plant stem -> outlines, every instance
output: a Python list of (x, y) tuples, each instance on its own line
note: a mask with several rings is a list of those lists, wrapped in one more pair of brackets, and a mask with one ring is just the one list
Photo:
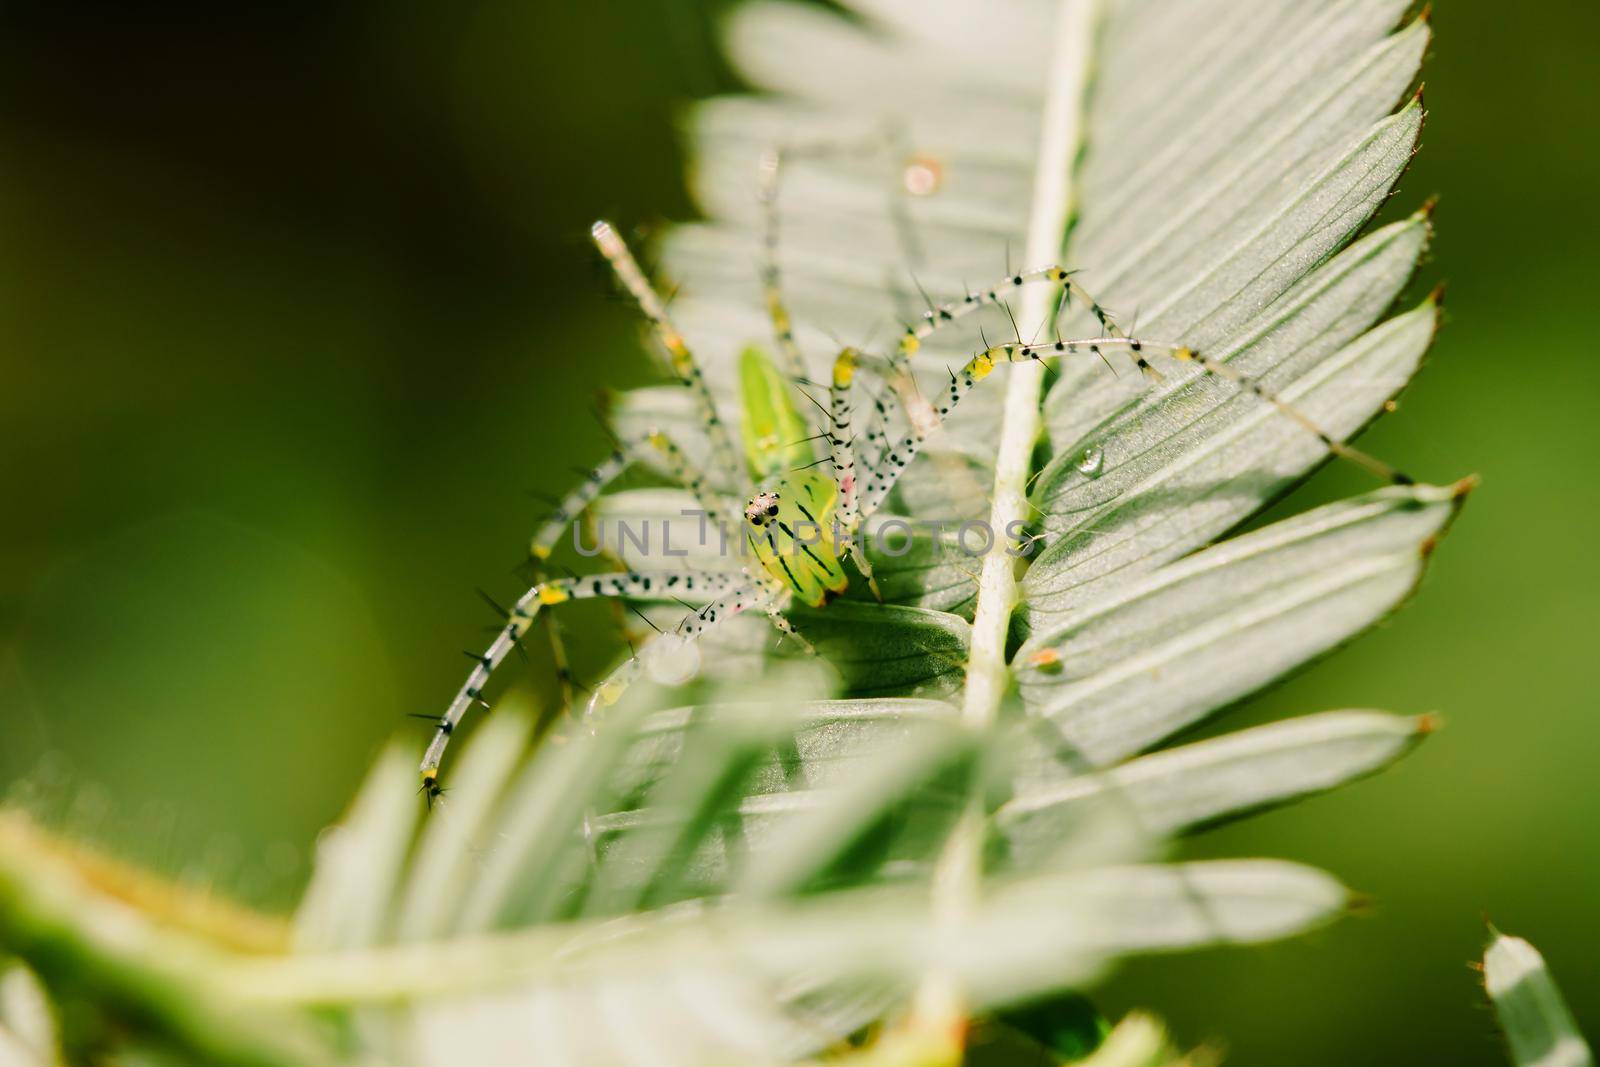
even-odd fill
[[(1025, 253), (1029, 266), (1059, 261), (1074, 200), (1073, 170), (1082, 135), (1084, 105), (1088, 88), (1098, 0), (1061, 0), (1050, 83), (1043, 116)], [(967, 666), (962, 722), (972, 730), (985, 730), (995, 721), (1009, 682), (1006, 647), (1010, 618), (1018, 599), (1017, 560), (998, 550), (984, 557)], [(1031, 361), (1011, 365), (997, 456), (990, 519), (998, 540), (1028, 518), (1027, 489), (1034, 447), (1040, 431), (1044, 367)], [(982, 813), (974, 806), (952, 836), (940, 861), (934, 884), (936, 914), (946, 923), (959, 923), (975, 900), (981, 875)], [(957, 1025), (964, 1016), (961, 993), (951, 976), (935, 974), (925, 980), (917, 996), (913, 1015), (934, 1027)], [(1046, 286), (1026, 290), (1017, 322), (1024, 337), (1043, 331), (1050, 321), (1056, 297)]]

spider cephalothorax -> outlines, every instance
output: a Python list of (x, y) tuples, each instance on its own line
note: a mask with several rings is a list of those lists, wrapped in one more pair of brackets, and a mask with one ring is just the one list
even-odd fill
[(776, 491), (760, 492), (748, 502), (745, 509), (746, 522), (760, 529), (775, 520), (779, 513), (779, 504), (780, 496)]
[(836, 511), (837, 486), (832, 478), (798, 471), (753, 496), (745, 507), (746, 541), (768, 578), (784, 587), (791, 596), (811, 606), (821, 606), (848, 587), (849, 580), (840, 561), (837, 540), (847, 532), (841, 529)]

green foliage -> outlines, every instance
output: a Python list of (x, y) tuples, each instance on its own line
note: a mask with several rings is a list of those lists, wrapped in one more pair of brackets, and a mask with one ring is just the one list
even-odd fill
[[(642, 690), (595, 720), (559, 722), (532, 746), (529, 719), (505, 708), (468, 739), (438, 810), (421, 817), (409, 744), (383, 754), (340, 825), (326, 835), (287, 950), (250, 954), (123, 902), (29, 831), (0, 868), (0, 935), (53, 985), (90, 987), (149, 1044), (218, 1063), (778, 1063), (816, 1055), (915, 1065), (955, 1062), (972, 1019), (1048, 998), (1055, 1012), (1010, 1015), (1064, 1056), (1107, 1067), (1179, 1062), (1159, 1025), (1135, 1015), (1108, 1031), (1081, 993), (1121, 956), (1284, 938), (1338, 917), (1349, 895), (1329, 874), (1278, 860), (1161, 863), (1169, 838), (1374, 773), (1409, 750), (1432, 723), (1373, 711), (1328, 712), (1152, 753), (1150, 749), (1373, 625), (1411, 593), (1470, 485), (1388, 487), (1220, 542), (1327, 458), (1326, 447), (1270, 404), (1194, 367), (1169, 367), (1158, 385), (1095, 363), (1067, 363), (976, 392), (897, 490), (894, 512), (921, 525), (904, 556), (876, 547), (886, 604), (855, 598), (793, 616), (822, 663), (772, 649), (763, 620), (738, 619), (705, 643), (703, 679), (685, 692)], [(974, 19), (964, 3), (861, 0), (859, 23), (819, 8), (767, 1), (740, 7), (730, 26), (731, 57), (766, 94), (717, 100), (695, 113), (696, 190), (710, 220), (670, 234), (664, 261), (684, 284), (674, 310), (727, 412), (744, 395), (750, 462), (764, 471), (799, 430), (770, 364), (745, 354), (765, 312), (749, 266), (757, 156), (776, 144), (879, 143), (800, 164), (784, 181), (783, 267), (799, 339), (819, 372), (831, 346), (818, 335), (902, 314), (907, 263), (941, 297), (995, 273), (1013, 247), (1075, 263), (1106, 307), (1263, 383), (1343, 440), (1375, 417), (1415, 372), (1436, 325), (1436, 300), (1378, 324), (1428, 243), (1425, 211), (1349, 244), (1392, 190), (1421, 133), (1420, 100), (1400, 107), (1429, 36), (1422, 21), (1393, 34), (1396, 0), (1258, 3), (1245, 19), (1236, 0), (1021, 3), (1006, 19)], [(1027, 562), (973, 561), (928, 522), (1021, 517), (1048, 545)], [(702, 436), (682, 390), (645, 389), (616, 398), (618, 429), (678, 428), (689, 451)], [(681, 519), (685, 495), (651, 488), (607, 496), (600, 517)], [(919, 386), (929, 394), (976, 343), (974, 321), (916, 355)], [(902, 137), (941, 175), (927, 197), (906, 198)], [(732, 565), (713, 543), (672, 564)], [(1070, 307), (1060, 328), (1092, 337), (1089, 309)], [(1055, 316), (1029, 295), (1020, 330)]]
[(1593, 1067), (1594, 1058), (1541, 954), (1528, 941), (1496, 932), (1483, 959), (1485, 984), (1516, 1067)]

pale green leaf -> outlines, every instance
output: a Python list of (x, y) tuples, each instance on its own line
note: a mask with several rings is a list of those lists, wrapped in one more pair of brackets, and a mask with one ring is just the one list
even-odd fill
[(968, 624), (958, 616), (928, 609), (837, 600), (823, 610), (791, 612), (791, 620), (827, 663), (840, 671), (846, 692), (855, 697), (947, 695), (960, 687), (968, 637)]
[[(1413, 81), (1429, 38), (1426, 25), (1418, 21), (1399, 34), (1384, 36), (1406, 5), (1400, 0), (1372, 0), (1318, 4), (1237, 4), (1221, 0), (1203, 0), (1191, 4), (1137, 5), (1110, 30), (1130, 36), (1124, 50), (1108, 39), (1107, 67), (1093, 117), (1096, 127), (1083, 173), (1083, 220), (1073, 236), (1075, 259), (1110, 306), (1156, 313), (1152, 294), (1178, 294), (1218, 257), (1255, 231), (1399, 101)], [(1137, 39), (1158, 31), (1167, 47), (1182, 39), (1182, 23), (1191, 19), (1196, 35), (1189, 58), (1157, 71), (1142, 64)], [(1138, 7), (1165, 9), (1147, 24), (1138, 18)], [(1194, 324), (1184, 318), (1162, 324), (1185, 330)], [(1122, 65), (1139, 71), (1137, 78), (1118, 77)]]
[(418, 940), (445, 933), (451, 927), (462, 889), (476, 876), (479, 868), (478, 853), (490, 846), (486, 833), (493, 820), (503, 786), (521, 760), (530, 732), (528, 718), (503, 705), (482, 727), (458, 763), (454, 779), (461, 783), (437, 802), (438, 810), (425, 822), (412, 857), (404, 895), (397, 907), (395, 933), (401, 940)]
[(1408, 718), (1372, 711), (1337, 711), (1270, 724), (1143, 756), (1099, 774), (1085, 775), (1033, 788), (1008, 801), (996, 814), (997, 827), (1014, 850), (1033, 839), (1049, 845), (1089, 811), (1111, 810), (1133, 821), (1141, 832), (1162, 837), (1329, 789), (1378, 770), (1399, 758), (1434, 727), (1431, 717)]
[(1340, 643), (1384, 616), (1411, 592), (1423, 570), (1428, 554), (1453, 517), (1470, 484), (1451, 487), (1394, 487), (1319, 509), (1231, 540), (1088, 599), (1034, 634), (1016, 656), (1015, 669), (1027, 708), (1055, 723), (1069, 743), (1096, 765), (1108, 764), (1150, 746)]
[(312, 879), (295, 917), (296, 946), (306, 950), (326, 950), (372, 944), (386, 932), (390, 906), (402, 885), (403, 864), (419, 809), (417, 754), (411, 747), (395, 743), (384, 750), (360, 789), (345, 819), (318, 840)]
[[(1427, 487), (1379, 492), (1207, 548), (1326, 458), (1319, 441), (1255, 397), (1178, 365), (1158, 388), (1087, 362), (1063, 366), (1044, 411), (1051, 461), (1031, 489), (1049, 548), (1027, 568), (1020, 604), (1032, 634), (1012, 663), (1027, 715), (1021, 723), (974, 728), (945, 703), (884, 696), (955, 697), (966, 679), (978, 558), (926, 522), (988, 515), (1004, 387), (979, 388), (912, 466), (873, 529), (902, 517), (920, 525), (904, 556), (877, 541), (872, 558), (887, 604), (856, 589), (820, 610), (790, 609), (791, 620), (838, 678), (836, 702), (782, 673), (798, 651), (758, 618), (740, 617), (699, 643), (706, 683), (684, 707), (634, 704), (556, 728), (520, 770), (502, 748), (522, 745), (513, 723), (473, 738), (456, 769), (482, 775), (481, 792), (446, 799), (447, 829), (427, 828), (408, 866), (395, 853), (411, 829), (356, 808), (367, 855), (408, 887), (373, 899), (405, 931), (450, 939), (384, 948), (388, 918), (370, 919), (334, 945), (372, 951), (242, 969), (232, 978), (251, 998), (382, 1005), (405, 1020), (421, 1063), (767, 1063), (812, 1053), (900, 1007), (930, 972), (950, 977), (975, 1011), (1085, 984), (1116, 956), (1285, 937), (1340, 915), (1347, 893), (1323, 873), (1267, 860), (1166, 866), (1136, 863), (1162, 835), (1336, 785), (1389, 762), (1412, 742), (1414, 723), (1370, 712), (1317, 716), (1117, 764), (1331, 647), (1391, 609), (1414, 584), (1460, 493)], [(1272, 387), (1343, 439), (1357, 433), (1411, 377), (1434, 331), (1433, 302), (1379, 325), (1430, 237), (1424, 213), (1383, 228), (1341, 252), (1392, 190), (1422, 127), (1420, 102), (1401, 106), (1429, 36), (1423, 22), (1393, 31), (1403, 0), (1106, 0), (1098, 38), (1054, 0), (1000, 0), (980, 17), (955, 0), (851, 0), (849, 12), (780, 0), (755, 0), (730, 12), (729, 60), (759, 90), (696, 108), (691, 186), (708, 221), (674, 229), (661, 249), (676, 318), (732, 424), (738, 353), (771, 337), (759, 275), (758, 159), (769, 149), (833, 142), (835, 151), (790, 157), (778, 203), (778, 260), (809, 377), (821, 382), (840, 341), (881, 348), (923, 305), (1011, 275), (1014, 253), (1059, 255), (1122, 321), (1149, 338), (1187, 343)], [(699, 503), (678, 491), (619, 492), (594, 506), (600, 523), (652, 523), (654, 545), (620, 552), (631, 567), (738, 567), (737, 548), (688, 539)], [(665, 430), (695, 460), (707, 460), (700, 418), (676, 387), (633, 391), (612, 404), (620, 431)], [(939, 334), (915, 358), (925, 394), (1010, 320), (993, 308)], [(984, 829), (985, 802), (1013, 797), (986, 829), (1009, 849), (965, 869), (971, 895), (949, 896), (951, 826)], [(1039, 159), (1064, 159), (1079, 70), (1054, 56), (1092, 47), (1096, 77), (1082, 158), (1071, 181)], [(912, 157), (939, 172), (929, 195), (906, 194)], [(677, 621), (681, 605), (646, 605), (659, 626)], [(1127, 1039), (1130, 1063), (1161, 1044)]]
[(1594, 1057), (1541, 954), (1526, 940), (1497, 933), (1484, 955), (1484, 980), (1516, 1067), (1593, 1067)]
[[(1065, 451), (1043, 472), (1033, 499), (1051, 535), (1024, 580), (1025, 596), (1036, 627), (1103, 584), (1114, 585), (1209, 542), (1275, 498), (1326, 455), (1316, 439), (1266, 405), (1214, 380), (1180, 383), (1174, 380), (1097, 426), (1079, 425)], [(1344, 343), (1392, 298), (1424, 244), (1426, 223), (1416, 219), (1385, 229), (1354, 246), (1297, 287), (1237, 348), (1239, 360), (1336, 437), (1351, 435), (1400, 390), (1419, 363), (1436, 329), (1437, 309), (1432, 301)], [(1079, 466), (1089, 447), (1102, 457), (1091, 478)]]
[(7, 1067), (47, 1067), (60, 1063), (58, 1025), (48, 995), (35, 974), (27, 967), (17, 962), (0, 960), (0, 1065)]

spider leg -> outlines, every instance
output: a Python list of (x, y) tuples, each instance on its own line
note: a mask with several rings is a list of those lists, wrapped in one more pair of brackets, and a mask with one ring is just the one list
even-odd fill
[[(737, 508), (714, 491), (704, 475), (665, 432), (650, 429), (619, 441), (611, 455), (587, 473), (577, 486), (555, 504), (553, 511), (536, 531), (530, 543), (530, 557), (534, 561), (533, 580), (538, 582), (550, 576), (544, 566), (570, 524), (589, 513), (587, 509), (609, 485), (636, 462), (654, 459), (674, 481), (688, 489), (704, 509), (707, 519), (725, 530), (728, 516), (737, 514)], [(558, 622), (550, 616), (546, 627), (564, 707), (572, 708), (574, 680)]]
[(1335, 457), (1361, 467), (1381, 480), (1398, 485), (1414, 485), (1414, 479), (1391, 465), (1335, 437), (1304, 412), (1255, 379), (1222, 362), (1182, 345), (1148, 341), (1120, 335), (1034, 345), (1006, 346), (979, 355), (1002, 355), (1006, 360), (1039, 359), (1056, 354), (1092, 354), (1100, 359), (1106, 349), (1125, 349), (1142, 372), (1158, 382), (1163, 376), (1146, 359), (1146, 353), (1196, 365), (1205, 374), (1222, 380), (1268, 404), (1313, 436)]
[(792, 640), (807, 654), (816, 655), (816, 649), (807, 639), (803, 637), (783, 613), (789, 598), (783, 594), (783, 590), (776, 590), (763, 608), (773, 625), (785, 637)]
[(690, 491), (715, 523), (726, 524), (738, 511), (737, 506), (712, 489), (704, 473), (697, 468), (667, 434), (659, 430), (650, 429), (619, 442), (613, 453), (589, 472), (578, 486), (559, 502), (554, 511), (535, 533), (530, 545), (530, 554), (536, 560), (545, 560), (550, 556), (567, 525), (579, 517), (607, 486), (635, 463), (650, 459), (657, 461), (672, 479)]
[(1177, 346), (1118, 337), (1037, 345), (1011, 344), (986, 348), (975, 355), (957, 372), (952, 372), (950, 384), (933, 406), (934, 418), (931, 427), (914, 424), (911, 429), (873, 468), (865, 471), (857, 505), (860, 515), (870, 516), (878, 510), (934, 429), (940, 428), (963, 399), (1002, 362), (1042, 361), (1046, 355), (1090, 353), (1100, 357), (1104, 348), (1126, 348), (1132, 353), (1142, 368), (1148, 366), (1142, 351), (1160, 350), (1170, 355), (1190, 351)]
[(469, 707), (475, 704), (486, 706), (482, 693), (491, 675), (523, 637), (542, 608), (572, 600), (609, 597), (649, 599), (669, 597), (685, 593), (704, 593), (718, 596), (750, 586), (745, 574), (688, 572), (673, 574), (647, 574), (621, 572), (542, 581), (529, 588), (509, 609), (509, 620), (482, 655), (473, 656), (475, 663), (465, 682), (442, 714), (420, 766), (423, 788), (431, 797), (437, 795), (440, 764), (450, 739)]
[(1003, 286), (1019, 287), (1030, 282), (1049, 282), (1063, 286), (1063, 302), (1079, 301), (1101, 325), (1108, 336), (1036, 344), (1022, 343), (987, 347), (971, 359), (953, 379), (929, 423), (913, 421), (912, 431), (868, 470), (857, 472), (866, 477), (856, 505), (861, 515), (870, 516), (880, 506), (933, 429), (940, 426), (969, 391), (999, 363), (1087, 353), (1103, 361), (1108, 350), (1124, 350), (1147, 378), (1158, 383), (1165, 377), (1145, 356), (1153, 354), (1198, 366), (1204, 374), (1219, 378), (1267, 403), (1315, 437), (1335, 457), (1360, 466), (1381, 479), (1396, 484), (1412, 484), (1413, 479), (1398, 469), (1334, 437), (1304, 412), (1256, 380), (1219, 361), (1183, 345), (1132, 338), (1121, 330), (1101, 303), (1079, 285), (1065, 268), (1053, 265), (1014, 274), (997, 287), (969, 292), (963, 300), (931, 309), (920, 326), (908, 326), (899, 346), (902, 359), (916, 351), (922, 340), (946, 324), (987, 305), (1002, 303)]
[(900, 253), (908, 269), (915, 269), (923, 257), (905, 201), (905, 193), (913, 191), (906, 177), (908, 167), (929, 165), (911, 154), (904, 131), (889, 124), (876, 133), (853, 139), (790, 144), (769, 149), (761, 154), (758, 166), (757, 198), (761, 213), (761, 257), (759, 271), (766, 308), (783, 363), (792, 377), (804, 379), (809, 371), (793, 331), (793, 321), (783, 291), (779, 252), (781, 223), (779, 200), (784, 172), (793, 162), (836, 159), (855, 160), (867, 155), (880, 155), (889, 163), (885, 194)]
[(781, 271), (779, 263), (780, 215), (777, 207), (782, 171), (786, 155), (783, 150), (775, 149), (764, 152), (759, 162), (758, 198), (762, 215), (762, 256), (759, 270), (765, 304), (785, 370), (792, 378), (803, 379), (807, 373), (804, 357), (794, 336), (792, 320), (783, 295)]
[[(760, 580), (745, 574), (728, 575), (731, 584), (722, 594), (703, 607), (687, 615), (672, 629), (653, 637), (635, 654), (617, 668), (596, 687), (585, 714), (592, 716), (616, 702), (638, 678), (650, 660), (657, 657), (676, 657), (717, 626), (751, 610), (762, 610), (772, 617), (786, 597), (786, 590), (774, 583)], [(786, 619), (779, 626), (787, 633), (794, 634)]]
[[(1008, 293), (1026, 284), (1047, 283), (1063, 285), (1070, 294), (1075, 286), (1068, 271), (1056, 264), (1012, 274), (986, 288), (970, 290), (959, 299), (930, 307), (916, 323), (906, 324), (897, 343), (893, 359), (902, 363), (919, 351), (925, 341), (945, 327), (986, 307), (1002, 306)], [(1100, 309), (1096, 303), (1095, 308), (1098, 315)]]
[(846, 347), (837, 356), (833, 368), (830, 395), (828, 438), (832, 471), (837, 490), (835, 518), (848, 543), (848, 553), (879, 602), (883, 599), (869, 560), (856, 533), (860, 525), (857, 445), (852, 430), (853, 403), (859, 352)]
[(1102, 349), (1110, 341), (1126, 347), (1138, 367), (1148, 379), (1159, 382), (1164, 376), (1143, 357), (1146, 350), (1182, 362), (1194, 363), (1205, 374), (1222, 380), (1268, 404), (1316, 438), (1334, 457), (1361, 467), (1382, 480), (1395, 484), (1413, 484), (1412, 478), (1394, 467), (1334, 437), (1303, 411), (1255, 379), (1217, 360), (1184, 346), (1142, 342), (1129, 336), (1116, 323), (1101, 303), (1089, 293), (1064, 269), (1052, 267), (1064, 287), (1063, 305), (1075, 299), (1091, 313), (1109, 337), (1084, 341), (1021, 346), (1034, 352), (1073, 351), (1072, 345), (1091, 345), (1090, 351), (1100, 356), (1100, 349), (1093, 347), (1098, 340)]
[(692, 393), (700, 416), (706, 425), (714, 468), (726, 471), (740, 470), (734, 445), (727, 426), (722, 420), (698, 363), (668, 314), (664, 302), (650, 285), (625, 242), (610, 224), (602, 220), (590, 227), (593, 241), (610, 264), (622, 284), (634, 298), (653, 327), (657, 338), (668, 354), (672, 371)]

